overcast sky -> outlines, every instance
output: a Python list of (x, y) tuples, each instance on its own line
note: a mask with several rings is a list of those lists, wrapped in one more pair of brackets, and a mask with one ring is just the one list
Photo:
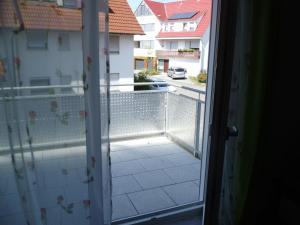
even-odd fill
[[(135, 10), (142, 0), (127, 0), (133, 11), (135, 11)], [(161, 2), (166, 2), (177, 1), (175, 0), (156, 0), (154, 1)]]

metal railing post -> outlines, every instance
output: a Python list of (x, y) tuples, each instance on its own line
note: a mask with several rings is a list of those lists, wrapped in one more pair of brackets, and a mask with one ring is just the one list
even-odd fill
[(168, 128), (167, 130), (168, 124), (168, 92), (166, 92), (165, 97), (165, 119), (164, 117), (165, 121), (164, 130), (165, 136), (167, 133)]
[(194, 152), (194, 156), (198, 158), (200, 157), (200, 147), (199, 149), (200, 141), (200, 124), (201, 108), (201, 101), (200, 99), (201, 93), (199, 93), (199, 98), (196, 102), (196, 110), (195, 127), (195, 139), (194, 143), (195, 147)]

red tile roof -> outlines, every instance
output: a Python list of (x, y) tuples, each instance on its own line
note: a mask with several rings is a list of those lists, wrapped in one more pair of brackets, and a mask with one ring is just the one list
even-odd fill
[[(42, 29), (57, 30), (80, 31), (82, 26), (81, 9), (70, 9), (61, 7), (57, 7), (56, 3), (34, 2), (29, 1), (22, 3), (19, 0), (20, 10), (24, 21), (25, 29)], [(130, 34), (145, 34), (138, 23), (126, 0), (109, 0), (109, 6), (113, 12), (109, 14), (109, 33)], [(0, 27), (11, 27), (15, 28), (19, 26), (19, 22), (17, 18), (15, 9), (11, 0), (0, 0)], [(99, 18), (101, 17), (99, 13)]]
[(161, 20), (166, 20), (167, 18), (165, 8), (165, 4), (163, 3), (153, 1), (149, 0), (145, 0), (146, 3), (154, 14)]
[[(197, 21), (200, 17), (200, 21), (195, 31), (177, 32), (166, 32), (162, 31), (158, 34), (157, 38), (185, 37), (199, 37), (203, 36), (205, 32), (208, 28), (210, 24), (211, 18), (211, 0), (185, 0), (174, 2), (164, 3), (160, 3), (150, 0), (144, 0), (154, 14), (162, 21), (187, 21), (185, 20), (193, 21)], [(187, 13), (189, 12), (197, 12), (192, 18), (186, 19), (179, 19), (173, 20), (167, 19), (174, 15), (180, 13)]]

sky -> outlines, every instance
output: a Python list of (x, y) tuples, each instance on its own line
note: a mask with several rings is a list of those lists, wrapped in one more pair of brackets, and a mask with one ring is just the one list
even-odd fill
[[(142, 0), (127, 0), (133, 11), (135, 11), (135, 10), (138, 6)], [(154, 1), (161, 2), (168, 2), (177, 1), (175, 0), (156, 0)]]

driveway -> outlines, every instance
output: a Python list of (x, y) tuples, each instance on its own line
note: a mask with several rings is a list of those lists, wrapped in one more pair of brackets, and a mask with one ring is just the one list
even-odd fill
[[(156, 75), (152, 77), (158, 78), (167, 82), (171, 85), (176, 85), (188, 87), (202, 91), (204, 91), (206, 90), (206, 86), (202, 86), (194, 84), (189, 78), (183, 79), (173, 79), (169, 77), (165, 74), (161, 74), (163, 75)], [(176, 87), (177, 91), (177, 93), (181, 94), (197, 99), (199, 99), (199, 93), (180, 88), (181, 87)], [(201, 100), (203, 100), (204, 102), (205, 97), (202, 93), (201, 95)]]

